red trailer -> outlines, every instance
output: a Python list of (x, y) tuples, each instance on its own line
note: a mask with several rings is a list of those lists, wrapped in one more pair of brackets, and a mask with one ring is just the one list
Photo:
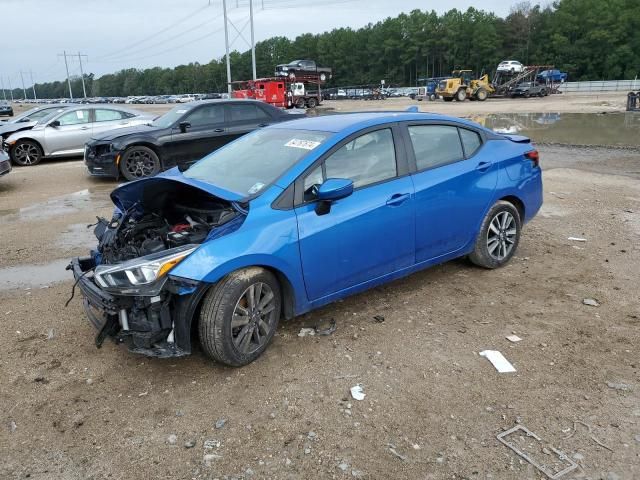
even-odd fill
[(321, 91), (320, 84), (325, 83), (318, 79), (318, 75), (308, 75), (306, 76), (299, 76), (294, 79), (284, 78), (265, 78), (253, 80), (241, 81), (232, 82), (232, 98), (246, 98), (258, 100), (283, 108), (305, 108), (303, 107), (313, 108), (321, 103)]

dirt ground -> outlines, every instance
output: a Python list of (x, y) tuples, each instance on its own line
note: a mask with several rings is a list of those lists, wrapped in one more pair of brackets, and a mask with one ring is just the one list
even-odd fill
[[(15, 170), (0, 180), (0, 315), (5, 329), (0, 339), (0, 479), (265, 479), (359, 478), (370, 479), (536, 479), (547, 478), (496, 439), (500, 432), (520, 424), (544, 439), (533, 455), (542, 462), (552, 462), (554, 446), (580, 466), (561, 479), (624, 480), (640, 479), (640, 188), (640, 150), (579, 147), (540, 146), (544, 175), (545, 204), (537, 217), (526, 227), (516, 257), (503, 269), (485, 272), (460, 259), (408, 277), (282, 324), (271, 346), (257, 362), (238, 370), (213, 364), (199, 351), (182, 360), (159, 360), (135, 356), (108, 342), (99, 351), (93, 344), (95, 332), (84, 316), (78, 296), (65, 308), (72, 286), (71, 276), (62, 270), (66, 258), (86, 252), (93, 242), (84, 226), (110, 211), (108, 194), (116, 183), (87, 177), (81, 160), (57, 161)], [(478, 352), (489, 349), (501, 351), (518, 372), (500, 374)], [(299, 328), (315, 325), (335, 318), (338, 330), (330, 336), (298, 337)], [(450, 113), (461, 115), (507, 103), (491, 101), (441, 105)], [(571, 111), (619, 110), (618, 97), (573, 106)], [(565, 102), (546, 107), (554, 98), (528, 100), (539, 111), (564, 111)], [(366, 396), (363, 401), (353, 400), (348, 389), (360, 383)], [(523, 339), (516, 344), (504, 338), (513, 333)], [(596, 299), (599, 306), (584, 305), (583, 299)], [(419, 105), (432, 111), (437, 102)], [(355, 102), (357, 108), (374, 102)]]

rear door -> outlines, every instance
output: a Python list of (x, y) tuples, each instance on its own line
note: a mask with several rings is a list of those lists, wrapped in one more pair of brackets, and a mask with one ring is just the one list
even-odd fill
[(219, 103), (210, 103), (196, 107), (181, 119), (180, 123), (187, 122), (189, 125), (183, 133), (178, 125), (175, 125), (172, 130), (170, 143), (166, 146), (170, 157), (170, 164), (182, 166), (187, 166), (199, 160), (226, 143), (228, 134), (225, 119), (224, 105)]
[[(335, 293), (367, 282), (410, 266), (414, 263), (414, 249), (415, 245), (413, 184), (406, 168), (406, 159), (395, 128), (386, 127), (354, 135), (314, 166), (296, 182), (296, 211), (299, 234), (299, 244), (304, 280), (309, 299), (314, 301)], [(347, 178), (353, 180), (355, 190), (350, 196), (332, 203), (328, 213), (317, 213), (314, 189), (328, 178)]]
[(240, 102), (236, 103), (231, 103), (226, 105), (227, 111), (227, 117), (228, 125), (227, 130), (229, 141), (239, 137), (256, 129), (267, 126), (275, 122), (273, 117), (257, 104), (252, 102), (243, 103)]
[(61, 114), (57, 119), (59, 126), (53, 127), (48, 125), (45, 130), (46, 150), (50, 155), (71, 155), (78, 154), (83, 152), (84, 144), (92, 136), (91, 108), (75, 110)]
[(487, 148), (483, 148), (483, 138), (478, 132), (451, 124), (426, 124), (405, 124), (410, 159), (416, 171), (412, 176), (415, 188), (416, 216), (416, 263), (434, 259), (460, 250), (474, 239), (483, 216), (493, 197), (498, 177), (498, 165), (491, 156)]

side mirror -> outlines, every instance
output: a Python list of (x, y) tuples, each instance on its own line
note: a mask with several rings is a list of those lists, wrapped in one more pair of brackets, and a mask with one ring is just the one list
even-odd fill
[(332, 202), (348, 197), (353, 193), (353, 181), (349, 179), (332, 178), (327, 180), (318, 188), (317, 195), (318, 202), (315, 210), (318, 215), (322, 215), (329, 213)]
[(54, 120), (48, 124), (48, 126), (56, 128), (60, 126), (60, 121), (58, 120)]
[(180, 122), (179, 124), (179, 128), (181, 133), (186, 133), (187, 129), (192, 127), (190, 123), (185, 121), (186, 122)]

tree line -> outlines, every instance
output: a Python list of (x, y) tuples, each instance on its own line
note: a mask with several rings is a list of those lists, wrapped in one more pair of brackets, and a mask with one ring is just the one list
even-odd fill
[[(527, 65), (553, 65), (569, 74), (569, 80), (634, 79), (640, 72), (640, 2), (636, 0), (560, 0), (545, 7), (524, 2), (514, 5), (505, 18), (472, 7), (464, 11), (453, 9), (439, 15), (434, 11), (415, 10), (358, 29), (340, 28), (318, 34), (303, 34), (292, 40), (280, 35), (257, 43), (255, 47), (258, 77), (273, 76), (275, 65), (299, 58), (315, 59), (319, 65), (332, 67), (335, 72), (329, 86), (378, 84), (383, 78), (388, 85), (416, 86), (420, 78), (447, 75), (455, 68), (465, 68), (492, 74), (500, 61), (508, 59), (518, 60)], [(221, 92), (227, 91), (225, 57), (204, 64), (191, 63), (173, 68), (126, 69), (97, 78), (92, 74), (84, 75), (88, 96), (115, 96)], [(230, 55), (233, 80), (251, 79), (251, 53), (234, 51)], [(57, 98), (69, 96), (66, 80), (35, 85), (39, 98)], [(82, 94), (81, 78), (71, 79), (74, 96)], [(21, 99), (22, 89), (14, 89), (14, 96)]]

